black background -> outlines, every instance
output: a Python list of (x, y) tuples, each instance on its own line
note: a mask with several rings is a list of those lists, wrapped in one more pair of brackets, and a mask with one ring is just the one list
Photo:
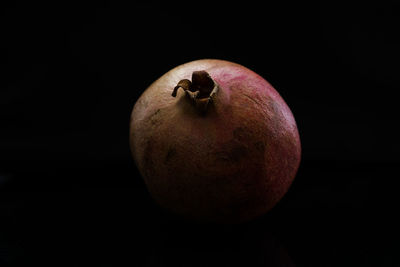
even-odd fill
[[(397, 192), (400, 141), (397, 112), (400, 75), (399, 25), (400, 5), (397, 1), (355, 2), (328, 1), (263, 3), (245, 1), (240, 3), (203, 1), (178, 3), (148, 1), (142, 4), (119, 5), (112, 2), (15, 5), (0, 7), (0, 259), (0, 266), (42, 265), (61, 266), (379, 266), (396, 266), (400, 265), (396, 217), (398, 211)], [(217, 58), (237, 62), (255, 71), (272, 83), (289, 105), (298, 123), (303, 149), (302, 163), (296, 179), (286, 196), (271, 212), (252, 222), (237, 226), (198, 225), (180, 220), (165, 213), (152, 202), (130, 156), (128, 134), (130, 113), (136, 100), (151, 82), (178, 64), (202, 58)]]

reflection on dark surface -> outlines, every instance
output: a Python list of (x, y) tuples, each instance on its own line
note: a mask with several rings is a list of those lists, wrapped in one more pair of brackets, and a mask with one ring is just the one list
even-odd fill
[(147, 266), (272, 266), (295, 266), (283, 245), (271, 232), (265, 224), (254, 227), (244, 226), (225, 227), (221, 226), (211, 226), (205, 227), (192, 225), (192, 226), (181, 227), (177, 226), (173, 227), (165, 225), (159, 231), (156, 239), (147, 254), (145, 262)]
[[(134, 266), (295, 266), (284, 246), (276, 237), (273, 225), (263, 218), (243, 225), (202, 225), (184, 221), (167, 213), (156, 206), (150, 198), (132, 164), (99, 165), (59, 170), (49, 168), (46, 172), (36, 171), (32, 166), (24, 172), (17, 171), (15, 176), (0, 188), (0, 259), (6, 265), (22, 265), (34, 263), (45, 265), (70, 266), (74, 264), (90, 266), (122, 266), (126, 264)], [(125, 189), (121, 183), (124, 179), (127, 183)]]
[[(110, 163), (88, 162), (73, 165), (69, 163), (68, 168), (52, 165), (45, 171), (36, 170), (35, 166), (23, 161), (25, 171), (13, 171), (13, 164), (8, 165), (8, 171), (14, 175), (0, 189), (0, 259), (5, 265), (22, 266), (37, 264), (45, 266), (235, 266), (395, 266), (399, 259), (396, 253), (398, 249), (395, 199), (396, 187), (387, 188), (382, 186), (397, 166), (388, 164), (374, 165), (358, 165), (335, 162), (304, 162), (293, 185), (282, 201), (268, 214), (252, 222), (234, 226), (198, 225), (180, 220), (159, 209), (150, 198), (131, 161)], [(379, 185), (374, 179), (380, 179)]]

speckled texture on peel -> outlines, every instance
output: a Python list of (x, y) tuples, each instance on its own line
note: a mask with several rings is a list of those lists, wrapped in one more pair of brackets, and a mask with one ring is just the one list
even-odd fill
[[(164, 75), (150, 86), (138, 100), (132, 113), (130, 139), (133, 157), (153, 198), (162, 206), (176, 213), (201, 221), (232, 222), (240, 222), (252, 219), (270, 210), (285, 194), (295, 176), (299, 165), (301, 150), (299, 136), (294, 118), (289, 108), (274, 88), (260, 76), (241, 65), (221, 60), (198, 60), (179, 66)], [(172, 90), (181, 79), (191, 79), (192, 72), (197, 70), (206, 70), (220, 86), (216, 99), (209, 107), (206, 116), (201, 116), (185, 96), (183, 90), (179, 90), (176, 98), (171, 96)]]

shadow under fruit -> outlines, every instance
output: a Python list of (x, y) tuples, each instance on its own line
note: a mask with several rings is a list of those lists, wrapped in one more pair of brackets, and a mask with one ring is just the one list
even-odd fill
[(176, 214), (201, 222), (238, 223), (251, 220), (269, 211), (286, 193), (296, 174), (301, 159), (301, 145), (295, 120), (289, 108), (275, 89), (264, 79), (252, 71), (240, 65), (228, 61), (207, 59), (194, 61), (178, 66), (165, 74), (147, 88), (136, 103), (132, 112), (130, 126), (130, 144), (133, 157), (151, 195), (159, 205)]

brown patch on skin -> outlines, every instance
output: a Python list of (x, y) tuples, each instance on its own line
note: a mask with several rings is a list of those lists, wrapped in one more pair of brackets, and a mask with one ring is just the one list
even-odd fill
[(149, 121), (150, 121), (152, 125), (156, 125), (161, 123), (161, 122), (158, 117), (159, 117), (160, 111), (162, 110), (158, 109), (149, 117)]
[(176, 157), (177, 152), (175, 148), (174, 147), (170, 147), (168, 150), (164, 160), (164, 164), (168, 164), (174, 157)]
[(254, 144), (254, 145), (257, 151), (261, 152), (259, 153), (263, 153), (265, 152), (266, 144), (264, 142), (260, 141), (259, 141), (255, 143)]
[(234, 129), (233, 134), (234, 139), (238, 140), (240, 142), (245, 142), (245, 141), (250, 139), (251, 137), (249, 133), (249, 130), (243, 127), (238, 127)]
[(256, 104), (257, 105), (261, 107), (262, 110), (263, 108), (263, 106), (261, 102), (257, 99), (256, 98), (244, 93), (242, 95), (246, 97)]
[(230, 160), (234, 162), (238, 162), (242, 159), (241, 158), (245, 157), (248, 152), (246, 147), (243, 145), (235, 145), (231, 150), (229, 156)]
[(233, 140), (221, 146), (222, 147), (221, 151), (220, 151), (215, 154), (217, 159), (231, 163), (238, 163), (240, 160), (248, 155), (248, 147), (235, 140)]

